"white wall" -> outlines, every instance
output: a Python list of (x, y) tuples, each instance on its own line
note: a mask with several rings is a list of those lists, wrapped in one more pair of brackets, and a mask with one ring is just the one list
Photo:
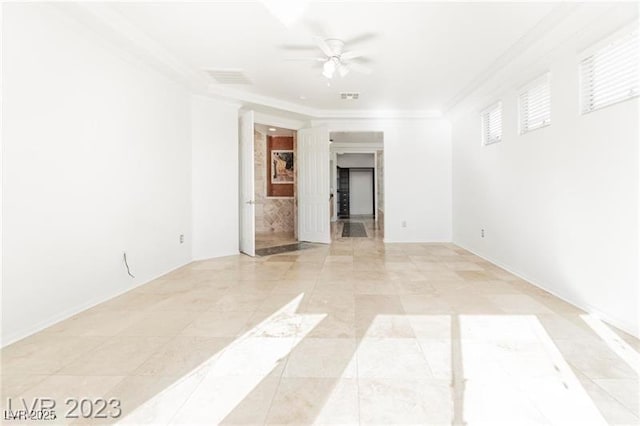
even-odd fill
[[(385, 242), (431, 242), (451, 240), (451, 138), (449, 122), (443, 119), (337, 119), (333, 120), (314, 120), (312, 125), (327, 125), (330, 131), (384, 131), (384, 141), (385, 237)], [(404, 220), (406, 227), (401, 226)]]
[(351, 169), (349, 175), (350, 215), (373, 215), (373, 170), (363, 170)]
[[(452, 222), (451, 211), (451, 130), (448, 121), (437, 119), (426, 120), (405, 120), (397, 123), (395, 134), (391, 132), (389, 140), (385, 133), (384, 176), (385, 198), (385, 241), (398, 242), (451, 241)], [(406, 228), (400, 224), (406, 220)]]
[[(517, 84), (480, 99), (453, 123), (454, 242), (475, 252), (515, 272), (534, 283), (589, 311), (598, 313), (616, 325), (638, 335), (638, 139), (638, 100), (628, 101), (583, 116), (578, 113), (578, 57), (575, 43), (568, 43), (551, 54), (543, 65), (551, 72), (552, 98), (552, 125), (521, 136), (517, 134)], [(503, 143), (481, 147), (479, 109), (496, 98), (503, 100)], [(479, 236), (482, 228), (487, 232), (484, 239)]]
[(374, 154), (346, 153), (348, 154), (337, 154), (337, 166), (343, 168), (371, 167), (371, 168), (375, 167)]
[(193, 96), (191, 100), (192, 177), (192, 200), (193, 212), (192, 216), (193, 258), (200, 259), (237, 254), (239, 249), (238, 208), (238, 111), (239, 105), (222, 102), (200, 96)]
[[(205, 256), (233, 252), (237, 245), (237, 116), (232, 107), (189, 96), (188, 90), (136, 60), (51, 5), (33, 4), (3, 4), (2, 50), (3, 230), (2, 346), (86, 308), (110, 298), (190, 261), (193, 211), (194, 255)], [(127, 276), (121, 257), (126, 249), (135, 280)], [(190, 137), (193, 131), (195, 149), (192, 154)], [(179, 244), (179, 234), (185, 234), (185, 244)], [(212, 181), (218, 184), (212, 189), (205, 188)], [(195, 207), (192, 211), (192, 183)], [(208, 162), (223, 157), (226, 161)]]

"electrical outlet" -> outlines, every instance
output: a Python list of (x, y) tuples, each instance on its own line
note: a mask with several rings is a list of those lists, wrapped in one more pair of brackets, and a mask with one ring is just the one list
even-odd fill
[(183, 244), (184, 242), (184, 234), (180, 234), (179, 239), (180, 244)]
[(481, 229), (481, 238), (484, 238), (485, 236), (485, 230), (483, 229)]
[(404, 219), (401, 224), (402, 227), (405, 228), (407, 227), (407, 223)]

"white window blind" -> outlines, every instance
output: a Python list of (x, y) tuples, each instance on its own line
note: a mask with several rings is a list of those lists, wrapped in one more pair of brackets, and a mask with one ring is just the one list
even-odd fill
[(638, 62), (640, 61), (639, 48), (640, 39), (638, 29), (628, 34), (615, 40), (586, 58), (580, 63), (581, 85), (581, 109), (584, 114), (639, 95), (640, 78)]
[(481, 113), (482, 133), (482, 141), (485, 146), (493, 143), (500, 142), (502, 138), (502, 102), (497, 102), (497, 103), (489, 107)]
[(551, 102), (550, 83), (549, 74), (546, 75), (533, 81), (520, 93), (518, 98), (519, 106), (519, 130), (521, 134), (549, 125), (551, 121)]

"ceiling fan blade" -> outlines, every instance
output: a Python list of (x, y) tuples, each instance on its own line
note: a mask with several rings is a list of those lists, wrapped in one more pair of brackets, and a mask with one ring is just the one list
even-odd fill
[(316, 45), (310, 44), (305, 45), (299, 44), (282, 44), (284, 45), (280, 45), (280, 48), (287, 51), (313, 51), (318, 48), (317, 47)]
[(345, 60), (349, 60), (359, 58), (365, 55), (364, 54), (363, 52), (355, 51), (347, 51), (349, 52), (345, 52), (340, 55), (340, 59)]
[(286, 58), (283, 60), (288, 61), (306, 61), (319, 62), (323, 62), (327, 61), (327, 58), (313, 57), (301, 57), (297, 58)]
[(333, 33), (332, 28), (330, 28), (329, 23), (325, 21), (321, 22), (318, 20), (308, 18), (304, 18), (300, 21), (310, 35), (316, 35), (320, 34), (324, 35)]
[(334, 52), (322, 37), (316, 36), (314, 39), (317, 45), (321, 50), (323, 53), (329, 57), (334, 56)]
[(377, 38), (377, 34), (376, 33), (368, 32), (369, 33), (364, 33), (360, 35), (344, 40), (346, 46), (347, 45), (353, 45), (353, 44), (365, 42)]
[(346, 65), (352, 70), (363, 74), (370, 74), (373, 72), (371, 68), (365, 66), (357, 63), (350, 63)]
[(338, 71), (341, 77), (344, 77), (349, 73), (350, 69), (347, 65), (340, 63), (338, 67)]

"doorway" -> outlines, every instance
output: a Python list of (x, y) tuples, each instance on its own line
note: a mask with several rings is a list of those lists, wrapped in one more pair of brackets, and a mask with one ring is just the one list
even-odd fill
[(367, 168), (361, 167), (357, 168), (349, 167), (351, 168), (338, 167), (337, 174), (338, 214), (338, 218), (348, 218), (352, 216), (357, 216), (374, 217), (376, 204), (375, 195), (375, 187), (374, 168)]
[(296, 139), (294, 130), (263, 124), (256, 123), (254, 127), (254, 160), (255, 222), (255, 242), (256, 254), (260, 254), (265, 249), (290, 245), (297, 243), (297, 217), (296, 212), (297, 206), (295, 177), (297, 173), (296, 164)]
[[(331, 192), (336, 195), (333, 200), (334, 212), (332, 216), (332, 232), (335, 238), (346, 237), (358, 237), (365, 234), (369, 236), (382, 236), (384, 225), (384, 133), (380, 131), (337, 131), (330, 133), (330, 147), (332, 163), (331, 174)], [(357, 232), (358, 225), (363, 225), (366, 229), (366, 233)]]
[[(239, 245), (240, 252), (252, 256), (264, 254), (256, 252), (256, 235), (260, 246), (266, 250), (276, 247), (287, 247), (304, 244), (295, 241), (327, 244), (331, 242), (331, 210), (329, 132), (325, 126), (302, 128), (302, 124), (296, 132), (290, 128), (268, 125), (269, 120), (255, 122), (256, 113), (251, 110), (239, 110), (239, 204), (240, 208)], [(289, 146), (284, 146), (278, 138), (289, 140)], [(275, 254), (273, 250), (265, 254)], [(269, 201), (280, 200), (275, 203)]]
[(375, 153), (340, 153), (336, 155), (336, 190), (338, 197), (337, 213), (338, 218), (348, 218), (354, 216), (359, 216), (375, 218), (376, 214), (377, 199), (376, 188), (376, 157)]

